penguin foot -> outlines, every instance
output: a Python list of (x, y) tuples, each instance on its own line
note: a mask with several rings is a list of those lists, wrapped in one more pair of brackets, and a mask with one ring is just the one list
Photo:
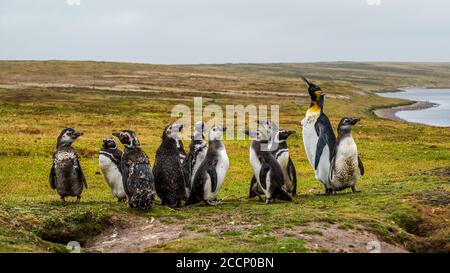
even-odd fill
[(362, 191), (360, 190), (359, 190), (354, 186), (352, 187), (351, 188), (353, 193), (358, 193)]
[(79, 195), (76, 200), (76, 203), (79, 204), (80, 202), (81, 197)]
[(65, 197), (61, 197), (60, 199), (62, 204), (65, 205), (66, 203)]
[(266, 198), (265, 204), (269, 204), (272, 203), (272, 199), (270, 198)]
[(332, 195), (333, 194), (333, 190), (328, 188), (325, 190), (325, 195), (328, 196)]
[(209, 205), (214, 206), (222, 204), (222, 203), (221, 201), (213, 200), (206, 200), (208, 201), (204, 201)]

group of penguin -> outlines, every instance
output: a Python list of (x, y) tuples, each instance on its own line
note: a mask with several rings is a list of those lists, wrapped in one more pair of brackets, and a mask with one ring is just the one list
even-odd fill
[[(140, 143), (135, 133), (131, 129), (112, 134), (125, 146), (122, 153), (113, 137), (105, 137), (99, 154), (99, 166), (114, 196), (120, 201), (128, 202), (130, 208), (149, 209), (152, 205), (157, 194), (164, 206), (176, 207), (204, 202), (210, 205), (216, 205), (221, 202), (216, 199), (224, 182), (230, 163), (222, 138), (226, 128), (216, 125), (210, 129), (206, 141), (205, 123), (199, 120), (195, 125), (188, 151), (185, 151), (181, 137), (183, 128), (182, 124), (174, 124), (166, 126), (163, 131), (161, 144), (157, 151), (153, 170), (147, 155), (140, 147)], [(348, 117), (342, 118), (339, 124), (336, 137), (331, 124), (324, 112), (324, 94), (319, 86), (303, 78), (308, 87), (311, 102), (305, 117), (301, 122), (303, 142), (308, 159), (315, 173), (315, 178), (323, 184), (326, 196), (350, 187), (353, 192), (357, 192), (356, 183), (364, 173), (364, 167), (351, 133), (352, 127), (360, 120)], [(297, 183), (296, 169), (290, 155), (286, 140), (294, 131), (280, 129), (275, 122), (268, 120), (257, 120), (260, 129), (244, 131), (252, 141), (249, 151), (249, 160), (254, 174), (250, 183), (249, 198), (265, 195), (265, 201), (268, 205), (275, 199), (290, 201), (296, 193)], [(60, 134), (57, 140), (57, 148), (53, 155), (53, 163), (49, 177), (51, 188), (57, 191), (64, 204), (66, 197), (73, 196), (80, 202), (82, 191), (87, 185), (77, 154), (71, 144), (83, 134), (71, 128), (66, 128)]]

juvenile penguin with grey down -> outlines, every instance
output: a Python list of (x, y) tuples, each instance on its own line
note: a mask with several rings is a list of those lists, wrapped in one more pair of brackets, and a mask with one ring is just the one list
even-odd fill
[(127, 198), (124, 188), (123, 184), (123, 180), (121, 170), (121, 160), (123, 153), (119, 150), (116, 141), (111, 137), (104, 138), (102, 147), (99, 153), (99, 166), (112, 193), (114, 197), (116, 197), (119, 202), (124, 202)]
[(155, 181), (156, 192), (162, 202), (162, 205), (167, 205), (171, 207), (179, 207), (187, 199), (186, 192), (186, 177), (182, 165), (182, 159), (185, 154), (181, 138), (181, 133), (184, 125), (176, 124), (165, 126), (162, 136), (162, 142), (156, 153), (155, 164), (153, 170)]
[(264, 193), (266, 197), (266, 204), (272, 203), (273, 199), (278, 199), (288, 201), (292, 201), (291, 195), (285, 190), (282, 169), (272, 153), (268, 148), (269, 140), (268, 136), (264, 133), (258, 130), (251, 131), (247, 130), (245, 132), (253, 141), (249, 150), (250, 154), (249, 158), (258, 186)]
[(210, 205), (216, 205), (220, 203), (217, 199), (217, 196), (224, 182), (229, 166), (229, 159), (225, 147), (222, 142), (223, 132), (227, 129), (220, 126), (213, 126), (209, 132), (208, 148), (206, 156), (204, 160), (199, 167), (194, 177), (192, 191), (186, 204), (189, 205), (198, 203), (203, 201)]
[(330, 167), (330, 181), (333, 193), (334, 195), (337, 192), (350, 187), (354, 193), (360, 191), (356, 188), (356, 184), (365, 171), (364, 166), (358, 154), (357, 146), (352, 136), (352, 127), (361, 120), (348, 117), (344, 117), (340, 122), (338, 126), (338, 136), (334, 150), (332, 155), (332, 159)]
[(83, 134), (76, 131), (72, 128), (65, 128), (60, 134), (57, 140), (57, 148), (53, 155), (53, 164), (49, 176), (49, 180), (51, 188), (56, 190), (60, 197), (62, 203), (66, 203), (65, 198), (71, 196), (77, 197), (76, 203), (80, 202), (82, 192), (84, 187), (87, 188), (86, 180), (80, 164), (78, 155), (72, 145), (73, 142)]
[(145, 153), (140, 147), (140, 143), (135, 133), (130, 130), (124, 130), (118, 133), (113, 133), (125, 147), (121, 162), (122, 179), (125, 192), (128, 198), (128, 205), (132, 208), (149, 209), (154, 201), (155, 189), (155, 183), (149, 159)]
[[(280, 165), (283, 174), (284, 188), (292, 197), (296, 194), (297, 184), (297, 179), (296, 170), (293, 162), (290, 156), (289, 149), (287, 144), (287, 140), (289, 136), (295, 133), (295, 131), (291, 131), (280, 129), (276, 123), (270, 120), (257, 120), (257, 123), (263, 127), (269, 139), (268, 149), (271, 151), (273, 155)], [(251, 198), (257, 195), (261, 200), (260, 194), (263, 194), (263, 191), (259, 188), (255, 176), (253, 176), (251, 182), (249, 197)]]
[(191, 138), (191, 141), (187, 155), (183, 163), (183, 169), (185, 173), (186, 179), (186, 194), (189, 199), (189, 197), (193, 187), (193, 180), (198, 169), (206, 157), (207, 151), (207, 143), (205, 139), (205, 123), (202, 121), (198, 121), (195, 125), (194, 130), (194, 134)]

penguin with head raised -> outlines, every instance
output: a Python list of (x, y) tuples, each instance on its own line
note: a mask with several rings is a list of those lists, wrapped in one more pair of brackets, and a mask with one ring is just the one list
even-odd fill
[[(287, 138), (291, 135), (295, 133), (295, 131), (291, 131), (279, 129), (276, 123), (272, 121), (268, 120), (257, 120), (257, 123), (263, 127), (269, 138), (269, 142), (268, 147), (271, 151), (275, 158), (279, 163), (283, 173), (284, 183), (285, 190), (293, 197), (296, 193), (297, 183), (297, 179), (296, 170), (292, 160), (290, 157), (289, 151), (287, 143)], [(258, 186), (255, 175), (253, 176), (251, 182), (249, 197), (251, 198), (257, 196), (260, 198), (260, 194), (263, 194), (263, 192)]]
[(186, 194), (186, 184), (185, 179), (186, 179), (180, 158), (180, 151), (182, 148), (184, 156), (184, 150), (182, 144), (181, 136), (183, 125), (179, 124), (173, 124), (165, 127), (162, 136), (162, 142), (156, 153), (155, 166), (154, 164), (153, 172), (155, 179), (155, 184), (156, 192), (162, 202), (162, 205), (167, 205), (171, 207), (179, 207), (187, 199)]
[(80, 202), (83, 187), (87, 187), (86, 180), (80, 164), (78, 155), (72, 146), (72, 144), (76, 139), (82, 135), (82, 133), (78, 132), (71, 128), (65, 128), (60, 134), (57, 140), (57, 148), (53, 155), (53, 162), (49, 177), (49, 180), (51, 188), (56, 190), (60, 196), (62, 203), (65, 203), (65, 197), (73, 196), (77, 197), (77, 203)]
[(283, 173), (280, 165), (272, 153), (267, 147), (269, 143), (269, 138), (266, 133), (258, 130), (251, 131), (247, 130), (245, 132), (253, 141), (250, 147), (250, 154), (249, 158), (257, 184), (258, 184), (259, 189), (263, 191), (266, 197), (266, 204), (271, 203), (273, 199), (278, 199), (288, 201), (292, 201), (291, 195), (285, 190)]
[(124, 190), (128, 198), (128, 205), (132, 208), (149, 209), (153, 203), (155, 192), (155, 183), (149, 160), (146, 154), (140, 147), (140, 143), (134, 132), (130, 130), (124, 130), (117, 133), (113, 133), (120, 141), (124, 145), (125, 149), (122, 156), (121, 165), (121, 169), (122, 173)]
[(227, 129), (220, 126), (214, 126), (210, 129), (209, 134), (208, 147), (205, 159), (203, 160), (194, 176), (192, 191), (186, 204), (189, 205), (198, 203), (203, 201), (210, 205), (218, 205), (217, 196), (224, 182), (229, 166), (229, 159), (225, 147), (222, 142), (223, 133)]
[(356, 187), (356, 183), (364, 173), (364, 166), (358, 154), (357, 146), (352, 136), (351, 130), (354, 125), (359, 122), (359, 119), (355, 119), (348, 117), (344, 117), (340, 122), (338, 126), (338, 135), (332, 158), (329, 175), (330, 177), (330, 181), (333, 194), (337, 191), (340, 191), (347, 188), (351, 188), (354, 193), (359, 191)]
[(113, 196), (117, 198), (119, 202), (124, 202), (127, 198), (124, 188), (123, 184), (123, 180), (121, 170), (121, 165), (122, 151), (119, 150), (116, 141), (111, 137), (107, 137), (103, 139), (103, 144), (101, 149), (99, 153), (99, 166), (109, 186)]
[(198, 121), (194, 127), (194, 134), (191, 138), (191, 141), (187, 155), (183, 163), (183, 167), (186, 177), (186, 194), (189, 198), (191, 190), (193, 186), (193, 180), (196, 173), (201, 164), (205, 158), (207, 153), (207, 143), (205, 139), (205, 123), (202, 121)]
[(307, 111), (305, 117), (301, 122), (302, 128), (302, 137), (307, 157), (315, 173), (316, 179), (318, 180), (324, 185), (326, 194), (331, 194), (332, 191), (329, 179), (329, 174), (332, 152), (335, 146), (336, 138), (330, 122), (328, 118), (323, 111), (325, 93), (324, 95), (320, 87), (310, 82), (305, 78), (303, 78), (308, 87), (308, 91), (310, 96), (310, 106)]

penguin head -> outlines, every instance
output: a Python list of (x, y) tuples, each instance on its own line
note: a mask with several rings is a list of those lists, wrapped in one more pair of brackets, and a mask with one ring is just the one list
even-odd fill
[(281, 130), (279, 132), (278, 130), (277, 137), (279, 141), (285, 140), (291, 135), (296, 133), (295, 131)]
[(272, 121), (268, 120), (257, 120), (257, 123), (260, 125), (266, 130), (268, 135), (272, 136), (276, 134), (279, 130), (279, 129), (276, 123)]
[(353, 126), (361, 120), (357, 118), (356, 119), (349, 117), (345, 117), (343, 118), (342, 118), (338, 126), (338, 131), (340, 134), (350, 132)]
[(110, 137), (106, 137), (103, 139), (103, 143), (102, 147), (105, 149), (115, 149), (117, 148), (117, 144), (114, 139), (115, 138)]
[(192, 139), (195, 140), (204, 140), (205, 138), (205, 123), (202, 121), (197, 121), (194, 127), (194, 135)]
[(223, 136), (223, 133), (226, 131), (226, 127), (223, 127), (221, 126), (216, 125), (212, 127), (209, 132), (209, 140), (212, 141), (217, 140), (221, 140)]
[(260, 130), (245, 130), (244, 133), (249, 136), (251, 140), (257, 141), (259, 142), (263, 141), (267, 141), (268, 139), (268, 138), (267, 134)]
[(318, 102), (320, 98), (324, 95), (320, 87), (317, 85), (309, 81), (304, 77), (302, 77), (308, 88), (308, 92), (310, 96), (311, 100), (311, 102)]
[(165, 127), (162, 137), (162, 139), (165, 139), (170, 138), (176, 141), (179, 141), (181, 138), (181, 133), (183, 129), (184, 125), (180, 124), (172, 124)]
[(119, 140), (126, 148), (131, 149), (132, 149), (140, 147), (140, 143), (136, 136), (135, 132), (134, 132), (130, 130), (124, 130), (118, 133), (116, 132), (112, 134), (117, 137)]
[(57, 140), (57, 147), (71, 145), (76, 139), (82, 135), (83, 135), (83, 133), (75, 131), (75, 129), (71, 128), (65, 128), (67, 129), (63, 129), (59, 136)]

